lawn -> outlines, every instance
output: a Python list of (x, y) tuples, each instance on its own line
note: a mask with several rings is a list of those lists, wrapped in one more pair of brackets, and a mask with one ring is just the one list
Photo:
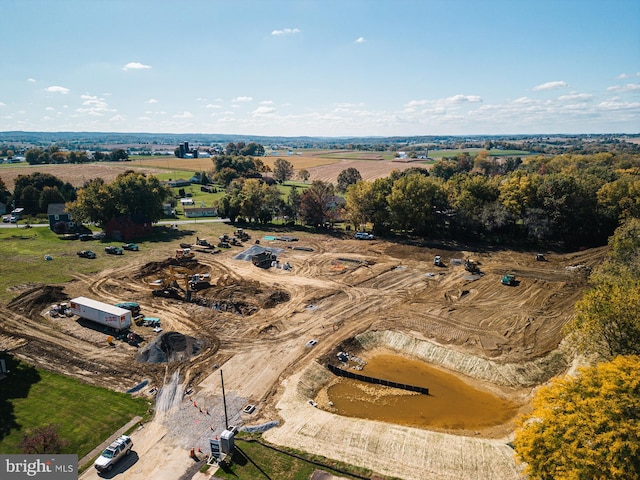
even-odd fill
[[(322, 470), (340, 477), (360, 479), (371, 479), (373, 472), (368, 470), (321, 457), (301, 452), (272, 447), (251, 437), (237, 437), (235, 443), (236, 449), (229, 464), (221, 467), (215, 472), (215, 476), (220, 479), (239, 480), (275, 479), (280, 480), (308, 480), (315, 470)], [(391, 477), (379, 476), (375, 478), (391, 480)]]
[[(21, 226), (13, 228), (0, 228), (0, 249), (2, 261), (2, 275), (0, 275), (0, 301), (5, 303), (18, 294), (12, 287), (31, 284), (58, 284), (72, 280), (74, 273), (90, 274), (101, 270), (105, 267), (107, 260), (104, 254), (104, 245), (98, 241), (85, 242), (60, 240), (48, 227), (41, 227), (25, 228)], [(91, 249), (98, 254), (98, 258), (94, 260), (85, 259), (77, 257), (77, 250)], [(48, 261), (44, 259), (45, 254), (51, 255), (53, 261)]]
[(144, 416), (148, 407), (146, 400), (103, 388), (90, 386), (73, 379), (35, 368), (16, 360), (10, 356), (4, 355), (10, 374), (1, 382), (0, 397), (0, 452), (5, 454), (20, 453), (19, 444), (24, 434), (35, 427), (52, 424), (57, 425), (60, 437), (69, 443), (61, 453), (76, 454), (81, 458), (137, 415)]

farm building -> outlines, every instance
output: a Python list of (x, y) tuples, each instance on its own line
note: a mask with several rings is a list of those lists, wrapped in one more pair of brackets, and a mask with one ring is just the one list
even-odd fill
[(184, 213), (185, 217), (189, 218), (206, 217), (218, 217), (217, 209), (214, 207), (184, 207)]
[(126, 215), (114, 218), (105, 225), (104, 230), (107, 237), (119, 241), (127, 241), (144, 236), (151, 233), (152, 229), (152, 223), (146, 216), (135, 214), (131, 215)]

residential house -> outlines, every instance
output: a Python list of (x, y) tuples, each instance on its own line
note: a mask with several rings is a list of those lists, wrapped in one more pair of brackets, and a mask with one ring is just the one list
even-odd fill
[(50, 229), (54, 232), (60, 234), (68, 233), (74, 226), (71, 214), (66, 211), (66, 205), (63, 203), (52, 203), (48, 205), (47, 213)]

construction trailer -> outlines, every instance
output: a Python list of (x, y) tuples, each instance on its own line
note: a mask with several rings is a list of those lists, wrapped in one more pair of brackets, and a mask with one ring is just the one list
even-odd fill
[(74, 314), (80, 317), (105, 326), (112, 328), (117, 331), (121, 331), (130, 328), (132, 321), (132, 312), (129, 310), (84, 297), (77, 297), (69, 301), (69, 310)]

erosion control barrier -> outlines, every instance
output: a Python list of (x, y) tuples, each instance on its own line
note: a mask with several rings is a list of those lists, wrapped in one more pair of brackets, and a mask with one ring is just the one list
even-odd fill
[(369, 383), (392, 387), (402, 389), (427, 395), (429, 395), (429, 390), (428, 388), (404, 384), (396, 382), (376, 378), (358, 374), (345, 370), (339, 368), (328, 363), (327, 368), (336, 375), (362, 381)]

